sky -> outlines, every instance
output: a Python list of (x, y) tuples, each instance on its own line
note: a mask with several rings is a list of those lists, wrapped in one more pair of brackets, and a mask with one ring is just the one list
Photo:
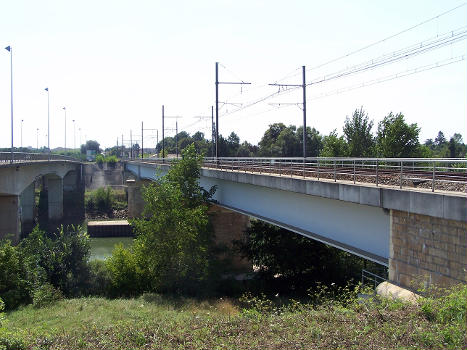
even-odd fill
[[(194, 1), (52, 0), (34, 1), (0, 1), (0, 147), (11, 147), (10, 103), (10, 53), (2, 48), (11, 45), (13, 57), (14, 146), (47, 146), (47, 86), (50, 94), (50, 147), (65, 146), (65, 106), (67, 148), (77, 147), (86, 140), (97, 140), (104, 148), (123, 143), (130, 144), (130, 130), (134, 143), (141, 139), (141, 123), (144, 122), (145, 147), (155, 146), (157, 131), (161, 140), (161, 106), (165, 105), (165, 116), (182, 118), (166, 118), (165, 136), (173, 136), (177, 119), (178, 130), (190, 132), (203, 131), (210, 138), (211, 108), (215, 103), (215, 62), (219, 62), (219, 82), (248, 82), (252, 85), (219, 85), (219, 133), (226, 136), (233, 131), (243, 140), (256, 144), (270, 124), (278, 122), (300, 126), (303, 122), (301, 87), (290, 92), (268, 83), (302, 84), (302, 66), (306, 66), (307, 124), (325, 136), (335, 129), (340, 135), (346, 117), (362, 107), (374, 123), (374, 133), (379, 122), (390, 112), (404, 114), (406, 121), (421, 126), (420, 141), (435, 137), (440, 129), (448, 137), (457, 132), (467, 141), (467, 81), (466, 48), (467, 4), (458, 0), (396, 0), (392, 1), (348, 0), (317, 1), (313, 0), (200, 0)], [(458, 34), (461, 40), (395, 62), (327, 81), (322, 79), (392, 56), (405, 49), (422, 48), (434, 42)]]

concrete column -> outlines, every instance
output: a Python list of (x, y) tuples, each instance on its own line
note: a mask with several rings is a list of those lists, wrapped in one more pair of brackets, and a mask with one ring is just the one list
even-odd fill
[(62, 219), (63, 215), (63, 179), (59, 177), (55, 176), (47, 176), (48, 192), (48, 216), (49, 220), (58, 220)]
[(19, 196), (12, 195), (10, 196), (0, 196), (0, 238), (9, 238), (14, 242), (18, 242), (20, 237), (21, 227), (20, 217), (21, 215), (20, 199)]
[(144, 207), (144, 201), (142, 195), (141, 187), (151, 181), (138, 181), (131, 179), (126, 181), (127, 185), (128, 203), (128, 215), (130, 218), (141, 217)]
[(21, 216), (21, 233), (24, 235), (32, 231), (34, 223), (35, 194), (35, 183), (33, 182), (22, 192), (20, 196)]
[(210, 221), (214, 231), (216, 244), (221, 246), (227, 248), (227, 253), (220, 257), (231, 259), (232, 267), (242, 272), (251, 272), (252, 268), (251, 262), (241, 258), (239, 255), (234, 253), (232, 242), (234, 240), (242, 240), (244, 237), (244, 232), (250, 225), (250, 217), (213, 204), (209, 210)]

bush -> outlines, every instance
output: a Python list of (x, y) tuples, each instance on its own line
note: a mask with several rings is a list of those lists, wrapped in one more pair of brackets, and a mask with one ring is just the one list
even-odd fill
[(38, 273), (43, 275), (46, 281), (56, 288), (61, 290), (65, 296), (77, 296), (81, 294), (89, 275), (89, 268), (87, 263), (90, 252), (90, 244), (88, 235), (79, 227), (70, 226), (66, 232), (62, 226), (56, 233), (49, 236), (43, 231), (36, 226), (33, 231), (28, 237), (21, 241), (20, 246), (25, 255), (39, 269)]
[(131, 249), (124, 248), (123, 244), (116, 245), (111, 257), (107, 258), (105, 262), (110, 277), (111, 289), (111, 294), (115, 295), (132, 296), (139, 294), (143, 291), (143, 278), (141, 269), (138, 265), (136, 256)]
[(95, 160), (98, 165), (102, 165), (105, 160), (104, 156), (101, 154), (97, 154)]
[(30, 293), (32, 289), (33, 282), (32, 282), (34, 274), (24, 256), (18, 246), (12, 246), (10, 241), (6, 240), (0, 240), (0, 295), (2, 296), (6, 309), (12, 309), (23, 303), (26, 303), (30, 301)]
[(114, 155), (110, 155), (112, 156), (108, 156), (105, 158), (105, 162), (106, 162), (110, 165), (114, 165), (116, 164), (118, 160), (116, 156)]
[(111, 289), (111, 276), (108, 269), (105, 261), (99, 260), (95, 260), (88, 263), (90, 271), (86, 293), (86, 294), (96, 296), (109, 296)]
[(111, 188), (107, 187), (108, 188), (100, 188), (95, 191), (91, 192), (88, 196), (85, 201), (86, 210), (90, 212), (96, 211), (102, 213), (111, 213), (112, 211), (115, 200), (113, 192)]
[(49, 283), (45, 283), (34, 290), (33, 297), (33, 306), (36, 308), (41, 308), (49, 305), (59, 300), (63, 299), (63, 295), (61, 291), (55, 288)]

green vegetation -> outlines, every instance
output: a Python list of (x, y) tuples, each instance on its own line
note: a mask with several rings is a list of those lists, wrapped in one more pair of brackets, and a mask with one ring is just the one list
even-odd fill
[[(364, 349), (368, 348), (387, 349), (462, 349), (467, 345), (465, 308), (466, 309), (467, 286), (460, 286), (445, 291), (440, 298), (428, 297), (416, 305), (375, 297), (362, 301), (357, 298), (358, 289), (321, 290), (300, 301), (280, 298), (270, 299), (245, 295), (239, 300), (221, 299), (200, 300), (177, 297), (166, 297), (156, 294), (145, 294), (137, 298), (109, 300), (101, 298), (86, 298), (62, 300), (41, 309), (28, 306), (7, 314), (8, 321), (0, 334), (0, 342), (8, 333), (19, 346), (15, 348), (94, 349), (120, 349), (124, 348), (139, 349), (153, 348), (162, 349), (182, 348), (187, 349), (330, 349)], [(339, 299), (333, 298), (332, 295), (341, 295)], [(426, 305), (433, 308), (428, 313)]]
[(191, 145), (184, 150), (181, 160), (173, 164), (167, 175), (144, 188), (143, 197), (146, 203), (143, 215), (144, 219), (137, 219), (132, 222), (137, 236), (132, 249), (126, 249), (122, 246), (117, 247), (112, 256), (106, 261), (111, 277), (112, 287), (126, 295), (133, 295), (146, 291), (198, 294), (206, 286), (212, 271), (211, 265), (215, 258), (213, 252), (213, 233), (207, 216), (208, 200), (214, 193), (214, 189), (207, 193), (203, 191), (198, 182), (202, 158)]
[(254, 219), (246, 232), (243, 240), (233, 242), (242, 256), (248, 259), (259, 270), (255, 277), (257, 289), (260, 285), (262, 290), (274, 294), (278, 292), (290, 294), (304, 295), (309, 288), (320, 284), (329, 285), (345, 285), (351, 281), (359, 280), (363, 268), (372, 271), (380, 276), (387, 276), (386, 269), (377, 264), (370, 262), (351, 254), (297, 234), (288, 230)]
[[(20, 305), (33, 302), (41, 304), (48, 298), (62, 294), (69, 297), (82, 295), (87, 287), (87, 283), (90, 271), (87, 263), (89, 255), (89, 239), (80, 227), (70, 226), (66, 232), (62, 226), (55, 234), (49, 235), (36, 227), (30, 235), (22, 240), (19, 245), (13, 247), (8, 240), (0, 240), (0, 294), (8, 311)], [(47, 284), (53, 287), (52, 290)]]
[[(342, 130), (342, 135), (338, 135), (337, 128), (328, 135), (323, 135), (316, 129), (307, 127), (306, 140), (307, 157), (348, 157), (440, 157), (461, 158), (466, 156), (467, 150), (467, 145), (463, 143), (462, 136), (456, 133), (448, 140), (440, 130), (436, 139), (427, 139), (422, 145), (419, 140), (421, 128), (415, 123), (407, 124), (405, 116), (401, 113), (388, 113), (377, 125), (377, 131), (373, 130), (374, 122), (362, 107), (353, 112), (351, 116), (346, 118)], [(291, 125), (287, 126), (282, 123), (274, 123), (269, 126), (257, 146), (251, 144), (246, 141), (241, 142), (239, 137), (233, 132), (226, 138), (219, 134), (218, 146), (219, 156), (226, 157), (303, 157), (303, 127)], [(166, 154), (175, 154), (177, 140), (179, 153), (193, 142), (197, 151), (210, 157), (212, 153), (212, 141), (207, 139), (203, 133), (197, 132), (191, 136), (187, 132), (182, 131), (174, 137), (165, 137), (165, 148)], [(156, 145), (156, 153), (162, 158), (162, 140)]]
[(109, 187), (105, 188), (100, 188), (93, 191), (89, 191), (85, 193), (85, 208), (88, 213), (103, 214), (112, 215), (112, 210), (119, 210), (123, 209), (127, 207), (127, 200), (125, 191), (121, 190), (114, 190)]

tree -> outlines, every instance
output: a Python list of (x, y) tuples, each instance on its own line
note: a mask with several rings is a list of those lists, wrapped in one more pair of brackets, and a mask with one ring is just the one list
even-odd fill
[(391, 113), (378, 123), (377, 142), (377, 147), (379, 156), (384, 157), (415, 157), (419, 155), (419, 135), (420, 129), (416, 123), (410, 124), (410, 125), (405, 122), (403, 114), (399, 113), (395, 115)]
[[(307, 127), (306, 138), (306, 157), (314, 157), (318, 156), (323, 146), (323, 139), (319, 132), (314, 128)], [(299, 149), (295, 156), (301, 156), (303, 152), (303, 128), (302, 126), (297, 129), (296, 136), (298, 140), (299, 145)]]
[(231, 132), (231, 133), (227, 139), (228, 155), (229, 157), (233, 157), (237, 156), (237, 152), (239, 147), (240, 147), (240, 140), (238, 136), (233, 132)]
[(182, 159), (172, 165), (167, 175), (146, 187), (142, 193), (146, 204), (143, 214), (145, 219), (137, 219), (132, 222), (137, 236), (134, 248), (136, 256), (136, 260), (145, 277), (146, 288), (159, 292), (170, 291), (194, 293), (208, 278), (211, 266), (213, 239), (213, 233), (207, 216), (208, 204), (207, 200), (214, 194), (215, 187), (206, 193), (198, 184), (202, 157), (196, 154), (195, 148), (192, 144), (182, 152)]
[(351, 118), (347, 117), (344, 124), (343, 132), (348, 145), (349, 152), (349, 156), (354, 157), (368, 157), (374, 155), (374, 148), (375, 144), (373, 135), (371, 130), (373, 126), (373, 121), (370, 121), (368, 115), (364, 112), (362, 106), (360, 110), (355, 110)]
[(344, 283), (353, 277), (357, 277), (363, 266), (362, 260), (349, 254), (327, 246), (326, 245), (285, 229), (255, 219), (246, 231), (243, 241), (235, 241), (234, 245), (241, 254), (259, 268), (259, 278), (276, 282), (283, 281), (288, 291), (292, 285), (295, 289), (307, 289), (314, 281)]
[(278, 138), (281, 133), (287, 127), (282, 123), (276, 123), (269, 125), (269, 128), (265, 132), (262, 138), (259, 143), (259, 156), (281, 156), (280, 152), (281, 152), (280, 148), (276, 145)]
[(462, 137), (459, 133), (455, 133), (451, 138), (448, 144), (449, 153), (449, 157), (452, 158), (457, 158), (464, 157), (465, 155), (465, 146), (463, 143)]
[(439, 131), (437, 137), (435, 138), (434, 143), (435, 147), (440, 147), (446, 144), (447, 142), (446, 137), (445, 137), (443, 132), (441, 131)]
[(100, 145), (97, 141), (91, 140), (86, 141), (86, 144), (81, 145), (81, 147), (80, 149), (82, 154), (86, 154), (87, 152), (87, 150), (94, 150), (96, 153), (97, 154), (101, 152)]
[(338, 136), (336, 129), (335, 129), (328, 134), (330, 135), (324, 136), (323, 141), (323, 147), (320, 153), (320, 156), (325, 157), (344, 157), (348, 156), (348, 146), (343, 136)]

